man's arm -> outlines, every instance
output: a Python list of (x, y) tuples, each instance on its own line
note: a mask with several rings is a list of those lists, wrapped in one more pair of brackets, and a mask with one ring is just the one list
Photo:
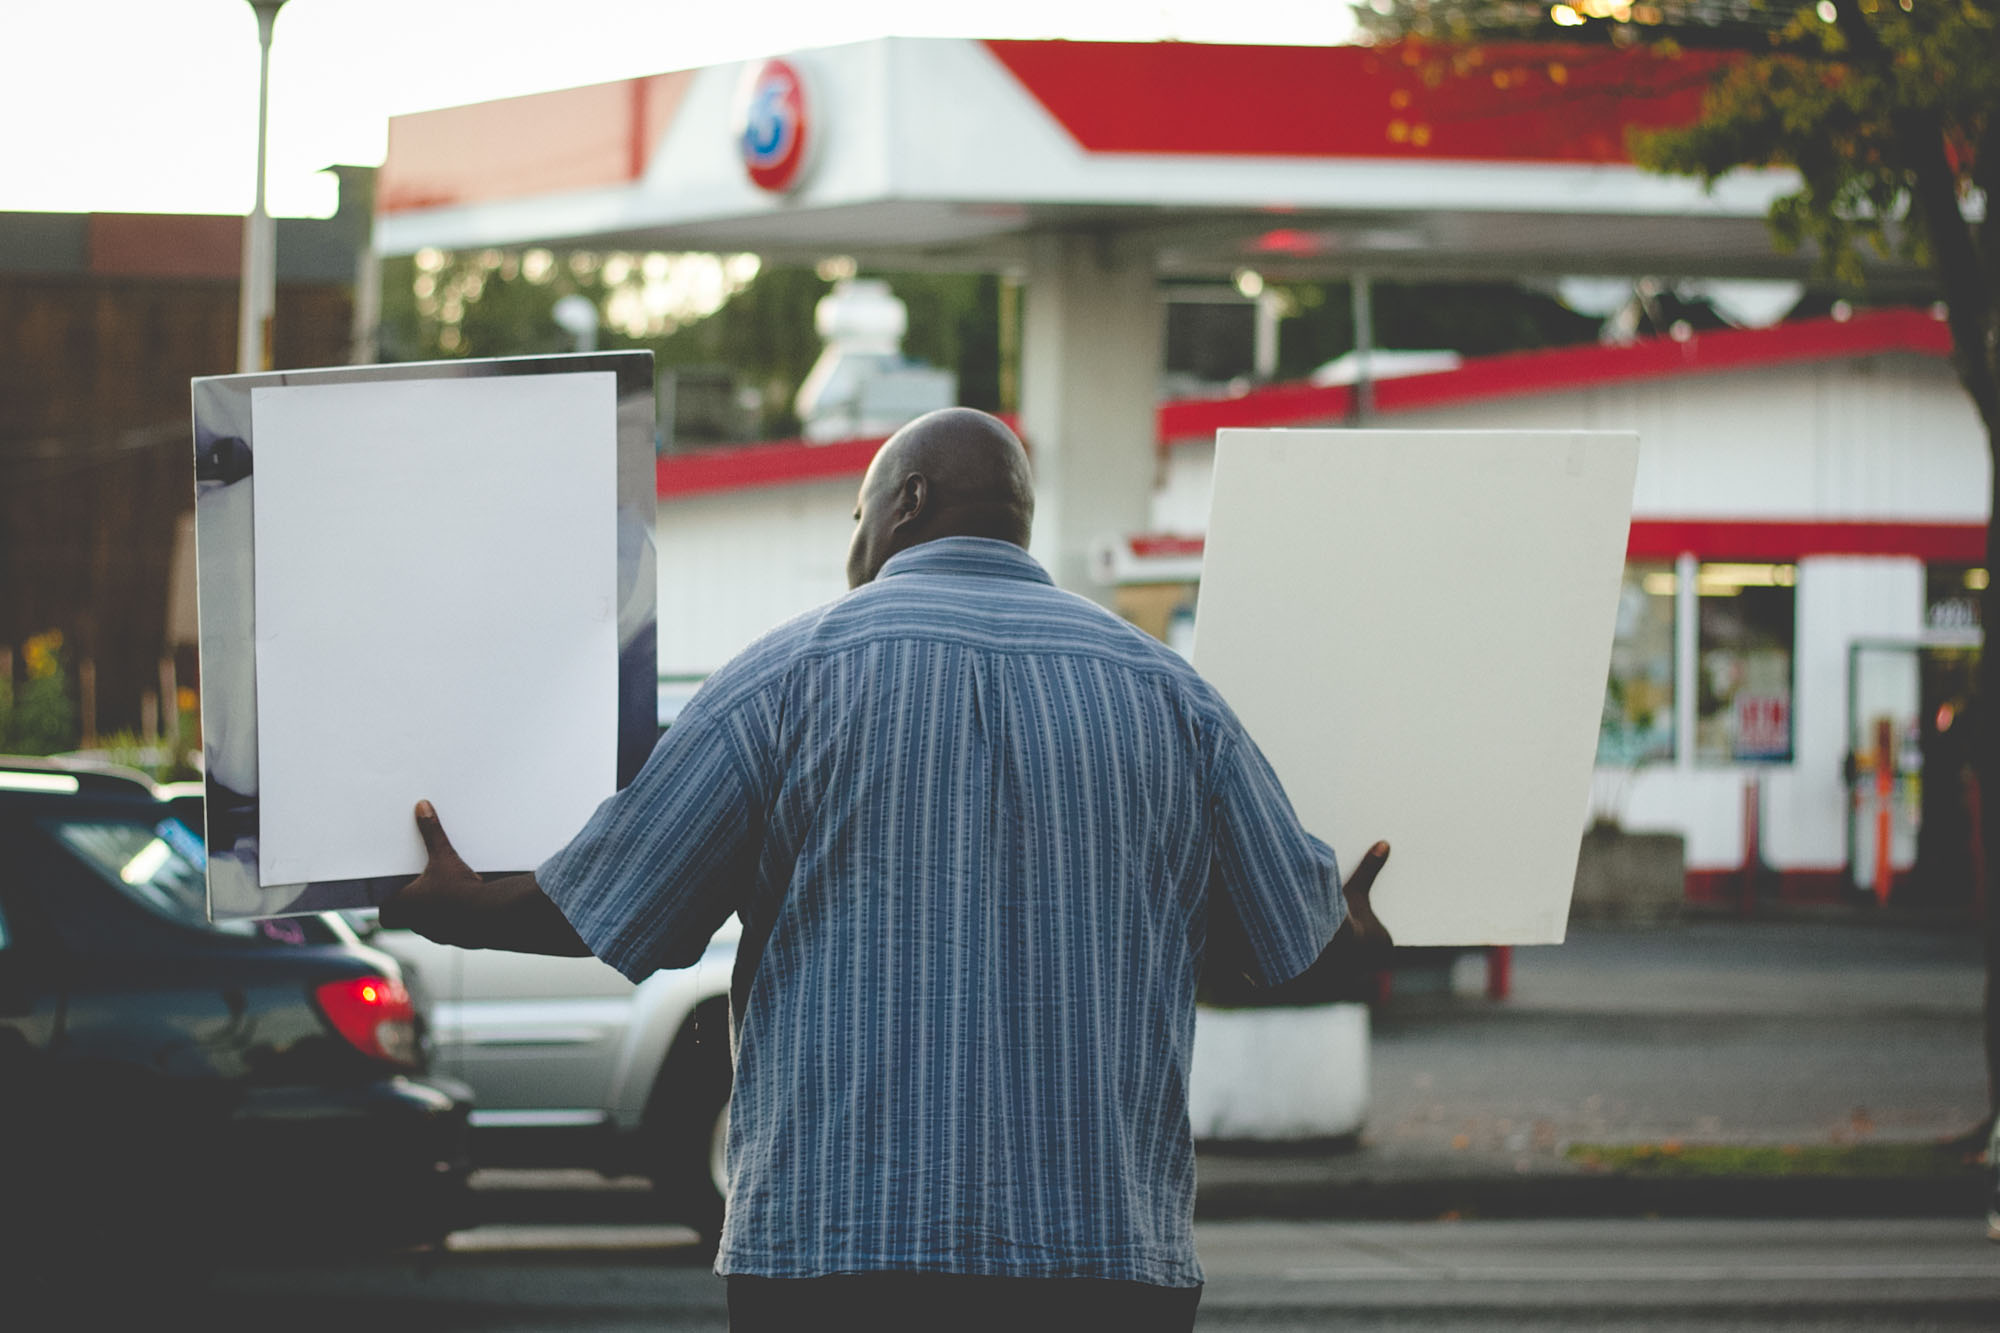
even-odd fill
[(1268, 760), (1238, 725), (1224, 737), (1212, 807), (1216, 840), (1210, 891), (1226, 908), (1210, 915), (1221, 928), (1216, 959), (1224, 975), (1240, 970), (1257, 987), (1276, 987), (1298, 977), (1329, 953), (1354, 960), (1379, 958), (1391, 941), (1372, 908), (1372, 887), (1390, 851), (1386, 842), (1375, 842), (1342, 883), (1331, 848), (1305, 831)]
[(1312, 964), (1288, 980), (1273, 983), (1259, 978), (1255, 958), (1231, 897), (1222, 884), (1216, 886), (1210, 904), (1208, 958), (1203, 975), (1204, 999), (1216, 1004), (1316, 1004), (1337, 1000), (1358, 999), (1372, 993), (1368, 978), (1387, 965), (1393, 942), (1372, 909), (1370, 888), (1388, 856), (1388, 844), (1381, 842), (1371, 846), (1342, 886), (1345, 912), (1336, 932)]
[(531, 873), (484, 883), (452, 850), (428, 801), (419, 805), (418, 823), (431, 857), (424, 873), (382, 907), (384, 925), (407, 925), (442, 943), (566, 955), (593, 954), (632, 980), (699, 962), (718, 927), (744, 904), (762, 846), (762, 813), (769, 808), (771, 693), (783, 685), (788, 640), (774, 636), (775, 647), (754, 648), (709, 678), (627, 787), (602, 801), (580, 831)]
[(425, 872), (380, 905), (379, 922), (385, 928), (408, 928), (440, 944), (565, 956), (588, 956), (591, 952), (557, 906), (542, 891), (532, 872), (486, 881), (470, 868), (454, 850), (431, 803), (425, 800), (416, 806), (416, 820), (429, 854)]

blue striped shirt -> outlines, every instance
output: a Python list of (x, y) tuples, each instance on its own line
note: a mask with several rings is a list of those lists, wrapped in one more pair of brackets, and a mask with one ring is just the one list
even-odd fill
[(1174, 653), (1085, 599), (1056, 589), (1030, 555), (1002, 541), (947, 537), (896, 554), (873, 582), (769, 634), (704, 683), (629, 788), (604, 803), (578, 837), (537, 871), (540, 883), (598, 955), (632, 978), (693, 962), (731, 911), (745, 923), (729, 1144), (730, 1187), (718, 1271), (780, 1278), (885, 1269), (1199, 1284), (1192, 1234), (1194, 1163), (1187, 1105), (1196, 983), (1208, 935), (1210, 894), (1225, 893), (1243, 927), (1241, 969), (1270, 984), (1304, 971), (1333, 936), (1344, 910), (1331, 851), (1303, 830), (1270, 768), (1218, 695)]

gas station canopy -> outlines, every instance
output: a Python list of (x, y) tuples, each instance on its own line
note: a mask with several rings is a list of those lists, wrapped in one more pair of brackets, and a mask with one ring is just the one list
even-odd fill
[(1737, 172), (1708, 193), (1695, 181), (1646, 174), (1630, 162), (1627, 131), (1688, 123), (1722, 56), (1524, 44), (1464, 50), (1409, 44), (1386, 47), (1281, 47), (891, 38), (396, 117), (378, 193), (377, 247), (387, 253), (525, 245), (747, 251), (785, 260), (844, 254), (878, 266), (1009, 269), (1032, 265), (1028, 236), (1051, 232), (1091, 235), (1112, 262), (1145, 262), (1158, 274), (1214, 275), (1248, 267), (1277, 278), (1367, 273), (1468, 279), (1564, 274), (1801, 278), (1809, 260), (1775, 253), (1762, 217), (1795, 177), (1784, 171)]
[[(1654, 506), (1633, 534), (1632, 558), (1675, 562), (1665, 576), (1680, 592), (1667, 679), (1694, 680), (1702, 635), (1692, 633), (1700, 561), (1825, 561), (1800, 577), (1797, 626), (1788, 600), (1782, 673), (1801, 682), (1797, 752), (1777, 765), (1754, 753), (1793, 875), (1830, 875), (1843, 893), (1855, 836), (1837, 756), (1850, 748), (1840, 662), (1861, 639), (1917, 643), (1927, 614), (1927, 564), (1961, 572), (1984, 550), (1984, 433), (1942, 366), (1949, 332), (1928, 313), (1900, 310), (1622, 347), (1556, 349), (1383, 384), (1381, 393), (1294, 385), (1162, 408), (1163, 280), (1257, 273), (1270, 280), (1355, 279), (1357, 364), (1367, 364), (1367, 280), (1584, 280), (1561, 289), (1581, 307), (1594, 289), (1624, 300), (1634, 280), (1762, 280), (1769, 320), (1790, 309), (1814, 256), (1777, 253), (1764, 220), (1772, 202), (1798, 185), (1789, 170), (1736, 171), (1714, 185), (1641, 171), (1627, 146), (1632, 131), (1692, 124), (1727, 54), (1555, 45), (1304, 47), (885, 39), (398, 117), (377, 186), (376, 249), (389, 254), (512, 247), (749, 252), (784, 263), (848, 256), (877, 273), (928, 268), (1004, 272), (1022, 281), (1018, 430), (1032, 450), (1037, 495), (1032, 550), (1063, 587), (1105, 600), (1128, 556), (1177, 584), (1199, 576), (1203, 545), (1183, 527), (1151, 538), (1163, 436), (1184, 448), (1224, 427), (1322, 425), (1367, 407), (1468, 410), (1391, 424), (1553, 430), (1643, 416)], [(1687, 828), (1693, 877), (1757, 859), (1724, 809), (1693, 690), (1672, 694), (1678, 762), (1649, 765), (1632, 811), (1644, 827)], [(670, 505), (724, 482), (855, 479), (874, 441), (673, 455), (661, 461), (660, 495)], [(681, 581), (705, 587), (719, 558), (697, 542), (748, 552), (736, 508), (687, 525)], [(1877, 260), (1869, 274), (1874, 302), (1930, 302), (1937, 286), (1906, 262)], [(1676, 416), (1648, 389), (1606, 406), (1609, 381), (1700, 374)], [(1762, 703), (1792, 710), (1788, 684)]]
[(1629, 160), (1629, 131), (1690, 123), (1724, 55), (1556, 46), (1275, 47), (890, 38), (396, 118), (378, 185), (377, 249), (389, 254), (518, 246), (751, 252), (782, 261), (845, 255), (874, 268), (1003, 270), (1025, 279), (1019, 425), (1035, 453), (1038, 507), (1033, 550), (1063, 586), (1101, 596), (1091, 552), (1145, 528), (1156, 469), (1155, 412), (1160, 390), (1161, 278), (1255, 271), (1267, 277), (1801, 279), (1810, 258), (1775, 254), (1763, 219), (1772, 200), (1795, 184), (1789, 171), (1736, 172), (1706, 192), (1696, 181), (1645, 174)]

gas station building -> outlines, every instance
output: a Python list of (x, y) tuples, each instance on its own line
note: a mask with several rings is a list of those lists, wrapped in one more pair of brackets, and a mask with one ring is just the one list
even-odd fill
[[(1643, 449), (1594, 813), (1686, 836), (1689, 893), (1723, 895), (1752, 858), (1782, 897), (1830, 902), (1872, 882), (1877, 822), (1864, 794), (1885, 719), (1894, 769), (1890, 866), (1902, 874), (1928, 856), (1934, 879), (1959, 874), (1915, 836), (1921, 824), (1943, 839), (1953, 817), (1940, 795), (1977, 634), (1988, 465), (1983, 434), (1949, 367), (1946, 327), (1921, 308), (1634, 343), (1500, 356), (1368, 386), (1267, 385), (1230, 399), (1160, 403), (1164, 279), (1257, 273), (1268, 279), (1805, 279), (1810, 258), (1774, 253), (1763, 219), (1789, 173), (1740, 172), (1714, 187), (1643, 173), (1628, 160), (1625, 131), (1690, 121), (1714, 58), (1579, 48), (1273, 47), (886, 39), (399, 117), (378, 183), (376, 247), (386, 253), (502, 247), (747, 251), (785, 262), (852, 256), (864, 269), (1004, 271), (1025, 281), (1019, 421), (1038, 470), (1035, 552), (1064, 586), (1107, 602), (1170, 642), (1188, 633), (1217, 428), (1352, 425), (1362, 407), (1385, 428), (1637, 429)], [(697, 678), (777, 621), (837, 594), (856, 482), (877, 441), (773, 444), (663, 457), (659, 463), (662, 673)], [(1919, 276), (1885, 269), (1877, 292), (1928, 302)]]

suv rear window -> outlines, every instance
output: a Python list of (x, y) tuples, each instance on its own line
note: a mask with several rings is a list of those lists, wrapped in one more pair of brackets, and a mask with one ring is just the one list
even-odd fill
[(100, 878), (145, 909), (176, 924), (228, 935), (257, 938), (288, 945), (339, 943), (343, 937), (320, 916), (304, 916), (265, 920), (208, 921), (206, 894), (207, 857), (203, 838), (179, 818), (170, 817), (154, 822), (96, 819), (49, 819), (42, 824), (68, 852)]
[[(135, 822), (51, 820), (46, 826), (62, 845), (106, 882), (153, 913), (182, 924), (206, 927), (206, 856), (201, 839), (177, 819), (168, 818), (151, 825)], [(228, 933), (252, 933), (228, 928), (237, 923), (227, 923)]]
[(206, 908), (206, 853), (202, 838), (176, 817), (151, 823), (111, 820), (47, 820), (43, 825), (71, 854), (112, 887), (147, 910), (177, 924), (231, 935), (261, 938), (284, 944), (326, 943), (335, 936), (317, 918), (289, 918), (271, 921), (226, 920), (210, 923)]

